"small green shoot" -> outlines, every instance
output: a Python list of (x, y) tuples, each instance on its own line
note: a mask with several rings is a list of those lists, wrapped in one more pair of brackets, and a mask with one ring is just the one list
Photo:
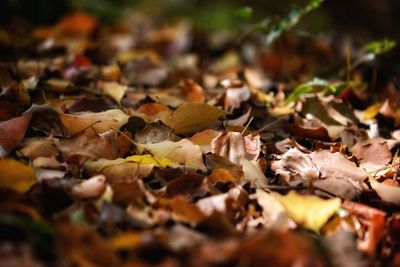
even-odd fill
[(267, 35), (266, 36), (266, 41), (267, 45), (270, 45), (276, 40), (285, 32), (289, 31), (292, 28), (306, 15), (312, 11), (320, 7), (320, 6), (324, 0), (312, 0), (304, 7), (294, 7), (289, 13), (287, 17), (279, 20), (271, 26)]
[(325, 94), (338, 94), (346, 88), (359, 89), (363, 89), (364, 87), (362, 82), (356, 81), (350, 81), (334, 83), (329, 83), (328, 81), (318, 78), (314, 78), (314, 79), (306, 83), (300, 85), (296, 87), (290, 95), (286, 98), (285, 103), (287, 105), (292, 102), (296, 101), (301, 95), (309, 93), (322, 92)]
[(352, 70), (359, 66), (359, 65), (375, 60), (378, 55), (384, 54), (390, 51), (397, 45), (396, 41), (387, 39), (382, 39), (384, 40), (377, 41), (373, 41), (365, 45), (362, 50), (366, 53), (356, 60), (355, 61), (352, 65)]

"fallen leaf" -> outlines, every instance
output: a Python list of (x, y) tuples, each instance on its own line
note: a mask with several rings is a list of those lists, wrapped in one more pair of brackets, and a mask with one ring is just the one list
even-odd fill
[(285, 153), (279, 161), (273, 163), (271, 167), (276, 172), (285, 178), (288, 183), (292, 185), (296, 185), (303, 182), (307, 184), (312, 184), (315, 188), (320, 188), (335, 195), (340, 196), (346, 199), (352, 199), (361, 193), (361, 187), (360, 183), (366, 179), (367, 175), (364, 171), (351, 162), (341, 153), (331, 153), (327, 150), (315, 151), (309, 154), (304, 153), (296, 148), (292, 148)]
[(376, 179), (371, 176), (370, 175), (369, 179), (372, 189), (374, 189), (381, 199), (387, 202), (392, 203), (396, 205), (400, 205), (400, 189), (398, 186), (386, 185), (388, 184), (378, 182)]
[(185, 80), (181, 82), (180, 87), (184, 94), (187, 101), (190, 102), (200, 103), (204, 103), (205, 99), (205, 94), (202, 88), (202, 87), (192, 80), (188, 79), (190, 80)]
[(223, 168), (215, 168), (211, 171), (213, 172), (208, 176), (208, 180), (213, 183), (221, 183), (234, 182), (238, 182), (240, 181), (240, 177), (237, 177), (233, 175), (230, 171), (230, 170)]
[(321, 140), (327, 141), (331, 140), (328, 132), (326, 128), (322, 127), (314, 128), (307, 128), (293, 124), (287, 124), (283, 126), (283, 130), (287, 133), (291, 134), (294, 136), (302, 138), (313, 138)]
[(196, 168), (204, 171), (206, 168), (203, 161), (202, 154), (201, 150), (199, 146), (195, 145), (187, 139), (183, 139), (177, 142), (169, 141), (165, 141), (157, 143), (151, 144), (142, 144), (137, 148), (148, 150), (151, 154), (160, 159), (164, 159), (166, 158), (172, 161), (177, 163), (184, 164), (189, 167)]
[(246, 157), (245, 142), (244, 138), (242, 134), (237, 132), (229, 132), (223, 131), (216, 137), (212, 140), (211, 145), (211, 153), (224, 157), (228, 159), (233, 163), (241, 165)]
[(284, 206), (286, 211), (290, 217), (298, 223), (303, 225), (305, 227), (316, 232), (319, 232), (319, 230), (339, 208), (341, 205), (341, 200), (338, 198), (334, 198), (325, 200), (316, 196), (310, 195), (304, 196), (299, 194), (294, 191), (290, 191), (287, 195), (284, 196), (277, 194), (275, 196), (280, 203)]
[(158, 167), (164, 167), (173, 166), (177, 164), (167, 158), (158, 158), (153, 156), (149, 154), (145, 154), (143, 155), (136, 155), (130, 156), (125, 159), (128, 162), (135, 162), (141, 164), (151, 164)]
[(195, 134), (190, 138), (189, 139), (193, 144), (198, 145), (199, 145), (203, 153), (207, 153), (211, 152), (211, 143), (214, 138), (218, 136), (219, 133), (216, 130), (208, 129)]
[(59, 154), (59, 150), (55, 147), (55, 145), (53, 137), (47, 137), (45, 138), (31, 138), (24, 141), (21, 145), (19, 149), (19, 150), (23, 155), (23, 156), (27, 157), (31, 159), (35, 159), (41, 157), (51, 157), (56, 156)]
[(271, 227), (276, 230), (287, 231), (287, 230), (296, 226), (294, 222), (290, 220), (290, 219), (287, 215), (285, 208), (272, 194), (267, 192), (262, 189), (256, 189), (255, 194), (249, 197), (256, 199), (259, 204), (263, 210), (262, 214), (265, 219), (266, 227)]
[(96, 176), (90, 177), (90, 178), (79, 183), (74, 185), (72, 188), (72, 194), (76, 197), (84, 199), (89, 198), (96, 198), (101, 196), (106, 189), (106, 177), (103, 175), (98, 175)]
[[(320, 176), (320, 172), (308, 154), (302, 152), (296, 147), (290, 149), (285, 153), (282, 156), (280, 160), (273, 163), (272, 168), (277, 174), (285, 174), (285, 171), (288, 171), (290, 178), (285, 180), (290, 184), (294, 185), (299, 183), (299, 179), (295, 176), (299, 175), (304, 182), (309, 184), (317, 180)], [(293, 173), (295, 177), (289, 174)]]
[(101, 81), (99, 82), (98, 82), (97, 86), (101, 93), (103, 95), (111, 97), (116, 103), (120, 104), (121, 101), (124, 96), (124, 95), (127, 90), (128, 89), (126, 85), (123, 85), (116, 82), (105, 82)]
[(225, 91), (224, 108), (226, 110), (232, 111), (233, 110), (239, 108), (242, 102), (249, 100), (251, 96), (251, 92), (249, 88), (246, 86), (244, 86), (240, 88), (230, 88)]
[(166, 189), (166, 197), (172, 197), (180, 195), (186, 195), (192, 198), (201, 197), (207, 193), (205, 189), (207, 189), (203, 185), (203, 181), (205, 180), (205, 176), (195, 173), (187, 173), (173, 180), (167, 184)]
[(144, 129), (138, 131), (135, 135), (135, 139), (138, 143), (143, 144), (153, 143), (157, 143), (168, 140), (172, 141), (179, 140), (172, 132), (172, 129), (160, 121), (156, 121), (158, 122), (151, 123), (147, 125), (146, 125)]
[(0, 122), (0, 157), (4, 157), (6, 155), (19, 145), (23, 139), (31, 118), (31, 114), (25, 114), (25, 115), (5, 121)]
[(126, 162), (125, 159), (120, 158), (115, 160), (100, 159), (96, 161), (85, 161), (84, 166), (86, 171), (93, 175), (101, 173), (106, 176), (108, 180), (112, 183), (121, 180), (133, 180), (139, 178), (148, 176), (154, 168), (154, 164), (143, 164), (132, 162)]
[(321, 150), (319, 151), (315, 151), (309, 154), (310, 157), (320, 171), (321, 173), (321, 177), (324, 178), (334, 177), (342, 179), (350, 179), (354, 181), (362, 181), (366, 179), (367, 174), (361, 169), (356, 166), (356, 164), (347, 159), (343, 154), (338, 152), (332, 153), (326, 150)]
[(187, 135), (207, 129), (213, 128), (218, 118), (227, 114), (228, 113), (216, 107), (205, 104), (195, 103), (188, 103), (180, 106), (174, 111), (167, 125), (174, 129), (177, 134), (183, 134)]
[(67, 108), (68, 113), (71, 114), (82, 112), (102, 112), (111, 109), (115, 108), (115, 104), (112, 100), (102, 97), (82, 97), (71, 105), (71, 106)]
[(225, 194), (221, 194), (204, 198), (200, 199), (196, 204), (199, 208), (203, 214), (204, 213), (206, 216), (210, 216), (215, 212), (225, 213), (227, 208), (226, 201), (229, 197), (229, 193), (223, 193)]
[(123, 233), (112, 238), (111, 243), (112, 247), (116, 250), (129, 250), (137, 248), (141, 243), (142, 241), (142, 235), (139, 233)]
[(388, 147), (387, 142), (383, 138), (379, 137), (374, 138), (365, 140), (357, 143), (352, 147), (350, 151), (360, 162), (360, 167), (364, 169), (368, 172), (372, 172), (381, 169), (387, 165), (392, 159), (392, 155)]
[(70, 134), (72, 135), (84, 130), (89, 127), (91, 127), (99, 134), (103, 133), (113, 128), (118, 129), (128, 121), (129, 116), (125, 114), (122, 110), (117, 109), (113, 109), (102, 112), (82, 114), (77, 115), (61, 114), (60, 115), (61, 120), (64, 125)]
[(250, 182), (252, 186), (256, 187), (256, 188), (260, 187), (262, 188), (268, 186), (268, 180), (261, 169), (261, 168), (257, 161), (244, 159), (242, 163), (243, 175), (243, 181)]
[(122, 81), (125, 83), (136, 86), (157, 86), (161, 84), (165, 80), (168, 78), (168, 70), (164, 64), (150, 60), (148, 57), (142, 59), (138, 59), (130, 61), (123, 66), (123, 74)]
[(89, 128), (84, 131), (79, 132), (75, 134), (68, 138), (65, 138), (57, 142), (57, 148), (61, 151), (64, 158), (67, 159), (73, 156), (79, 155), (85, 157), (85, 159), (97, 159), (101, 158), (108, 159), (114, 159), (118, 157), (118, 149), (115, 140), (109, 140), (103, 136), (99, 135)]
[(223, 157), (219, 156), (215, 154), (206, 154), (205, 156), (206, 160), (206, 164), (208, 168), (208, 169), (215, 170), (220, 169), (229, 171), (230, 175), (231, 175), (237, 179), (241, 179), (242, 175), (243, 177), (243, 172), (242, 167), (238, 165), (233, 163), (227, 159)]
[(68, 133), (60, 119), (60, 115), (58, 110), (52, 106), (48, 105), (49, 104), (39, 105), (33, 104), (30, 109), (29, 109), (24, 113), (31, 113), (32, 115), (30, 123), (30, 126), (33, 130), (41, 132), (49, 136), (51, 135), (57, 137), (64, 137), (68, 135)]
[(37, 181), (36, 176), (34, 171), (32, 167), (27, 166), (19, 161), (11, 159), (0, 159), (0, 188), (6, 188), (14, 190), (23, 193), (29, 190)]
[(192, 225), (196, 225), (205, 219), (207, 217), (203, 213), (197, 206), (196, 204), (192, 203), (188, 203), (183, 196), (178, 196), (171, 199), (164, 198), (158, 199), (159, 206), (171, 208), (173, 216), (176, 220), (184, 223), (188, 223)]

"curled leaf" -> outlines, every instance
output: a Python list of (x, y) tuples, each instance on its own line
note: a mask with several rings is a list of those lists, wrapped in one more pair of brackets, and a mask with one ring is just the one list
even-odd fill
[(374, 189), (381, 199), (387, 202), (394, 203), (392, 204), (400, 205), (400, 188), (395, 186), (389, 185), (382, 183), (378, 182), (377, 180), (370, 176), (369, 179), (372, 189)]
[(6, 155), (19, 145), (19, 144), (23, 139), (31, 118), (31, 114), (26, 114), (22, 116), (5, 121), (0, 122), (0, 158)]

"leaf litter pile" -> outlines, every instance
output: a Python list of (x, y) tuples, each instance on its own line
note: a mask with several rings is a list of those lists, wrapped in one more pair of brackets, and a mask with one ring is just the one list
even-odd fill
[[(400, 108), (400, 96), (391, 80), (380, 81), (378, 59), (395, 45), (389, 40), (375, 42), (340, 53), (331, 41), (280, 34), (279, 23), (271, 27), (267, 40), (278, 39), (268, 46), (263, 43), (264, 34), (255, 34), (238, 41), (232, 36), (197, 33), (187, 20), (164, 25), (142, 15), (134, 15), (124, 22), (111, 27), (103, 25), (90, 15), (75, 13), (64, 17), (53, 27), (17, 30), (13, 24), (1, 29), (0, 98), (0, 266), (342, 266), (400, 266), (400, 195), (399, 180)], [(330, 72), (329, 66), (339, 66), (327, 81), (313, 76)], [(296, 23), (289, 20), (283, 27)]]

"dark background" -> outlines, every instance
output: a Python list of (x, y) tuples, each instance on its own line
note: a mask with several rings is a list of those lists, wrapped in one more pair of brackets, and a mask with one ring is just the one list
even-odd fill
[[(106, 23), (116, 21), (125, 9), (150, 11), (154, 16), (161, 13), (165, 16), (174, 17), (190, 17), (202, 28), (216, 28), (231, 27), (229, 19), (232, 10), (245, 6), (251, 6), (255, 9), (254, 20), (267, 16), (274, 16), (285, 15), (293, 5), (302, 5), (308, 1), (282, 0), (235, 0), (135, 0), (4, 0), (0, 0), (0, 23), (4, 24), (17, 17), (22, 18), (33, 25), (40, 25), (54, 23), (63, 15), (74, 10), (84, 10), (93, 13)], [(400, 35), (398, 28), (400, 24), (400, 0), (325, 0), (318, 12), (314, 12), (306, 17), (301, 23), (302, 27), (315, 33), (322, 32), (337, 32), (343, 34), (355, 34), (368, 37), (372, 39), (385, 37), (399, 39)]]

